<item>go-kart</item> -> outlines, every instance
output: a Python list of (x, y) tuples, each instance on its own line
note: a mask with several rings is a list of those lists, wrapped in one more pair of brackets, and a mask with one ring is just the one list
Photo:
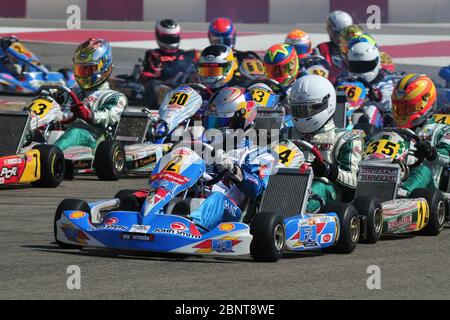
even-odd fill
[[(356, 246), (359, 238), (360, 223), (356, 209), (351, 205), (337, 203), (324, 208), (321, 213), (304, 213), (313, 176), (311, 169), (279, 169), (277, 174), (270, 176), (267, 190), (263, 194), (258, 201), (248, 199), (242, 215), (241, 222), (223, 222), (213, 229), (202, 234), (199, 230), (203, 228), (194, 224), (188, 215), (193, 211), (198, 199), (187, 198), (194, 186), (200, 186), (202, 191), (206, 185), (212, 185), (223, 179), (223, 175), (205, 180), (205, 161), (195, 151), (199, 147), (185, 147), (180, 144), (160, 160), (151, 175), (151, 188), (143, 203), (138, 203), (135, 190), (122, 190), (112, 199), (89, 204), (82, 200), (74, 199), (63, 200), (56, 210), (54, 222), (54, 233), (57, 243), (64, 248), (100, 247), (105, 248), (207, 255), (238, 255), (250, 253), (256, 261), (276, 261), (280, 259), (284, 250), (299, 251), (318, 249), (327, 249), (342, 253), (351, 253)], [(204, 143), (196, 143), (212, 157), (215, 149)], [(306, 147), (320, 157), (320, 152), (312, 146), (303, 142)]]
[(329, 64), (326, 60), (326, 59), (318, 55), (314, 55), (307, 57), (300, 59), (299, 58), (299, 62), (300, 72), (304, 75), (319, 75), (324, 77), (328, 79), (330, 70), (330, 68)]
[(422, 164), (423, 157), (416, 158), (411, 147), (411, 141), (419, 142), (419, 137), (410, 129), (385, 128), (373, 136), (366, 146), (358, 177), (358, 185), (356, 195), (376, 194), (382, 203), (383, 221), (383, 234), (417, 233), (427, 235), (438, 235), (443, 228), (446, 217), (444, 196), (441, 191), (436, 188), (414, 190), (408, 197), (398, 195), (398, 189), (404, 181), (408, 178), (410, 170)]
[(31, 115), (27, 112), (0, 112), (0, 121), (2, 124), (0, 128), (0, 185), (22, 183), (30, 183), (34, 186), (41, 187), (56, 187), (60, 184), (64, 177), (65, 169), (64, 156), (61, 150), (55, 146), (43, 144), (32, 144), (29, 137), (30, 131)]
[(239, 64), (239, 68), (235, 71), (234, 78), (238, 85), (244, 87), (248, 87), (252, 81), (259, 79), (265, 79), (265, 70), (264, 65), (257, 53), (250, 51), (240, 52), (243, 55), (241, 59), (237, 59)]
[(51, 72), (48, 67), (42, 64), (39, 59), (20, 42), (14, 37), (7, 37), (0, 40), (2, 42), (9, 40), (10, 45), (5, 50), (9, 56), (14, 59), (14, 64), (21, 70), (10, 70), (5, 67), (1, 67), (2, 62), (0, 60), (0, 92), (28, 94), (33, 94), (38, 92), (41, 86), (46, 85), (65, 85), (71, 88), (75, 83), (73, 72), (69, 69), (61, 69), (56, 72)]

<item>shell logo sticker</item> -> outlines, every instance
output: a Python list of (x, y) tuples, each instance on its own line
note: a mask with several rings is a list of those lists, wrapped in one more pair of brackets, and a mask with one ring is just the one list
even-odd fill
[(78, 219), (83, 218), (86, 214), (85, 212), (79, 211), (75, 211), (71, 213), (70, 216), (71, 219)]
[(235, 228), (234, 224), (228, 223), (223, 223), (219, 225), (219, 228), (220, 230), (225, 232), (229, 232), (235, 229)]

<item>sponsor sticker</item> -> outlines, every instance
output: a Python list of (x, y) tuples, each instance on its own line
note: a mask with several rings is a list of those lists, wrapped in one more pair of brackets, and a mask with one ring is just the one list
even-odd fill
[(18, 167), (6, 168), (8, 167), (4, 167), (1, 169), (0, 176), (1, 177), (7, 179), (9, 179), (14, 176), (17, 176), (18, 172)]
[(175, 230), (171, 229), (163, 228), (158, 228), (154, 230), (155, 233), (159, 233), (168, 234), (178, 235), (194, 239), (200, 239), (201, 237), (201, 235), (194, 235), (184, 231)]
[(131, 233), (138, 233), (145, 234), (149, 231), (151, 226), (147, 225), (139, 225), (133, 224), (129, 231)]
[(21, 164), (22, 163), (22, 159), (20, 158), (11, 158), (13, 159), (8, 159), (4, 160), (4, 164), (7, 165)]
[(126, 231), (127, 229), (127, 227), (119, 225), (101, 225), (103, 226), (99, 226), (91, 228), (90, 231), (107, 230), (122, 231)]
[(232, 252), (233, 244), (232, 240), (213, 239), (212, 242), (212, 247), (213, 251), (220, 252)]
[(122, 233), (121, 235), (121, 239), (124, 240), (131, 240), (148, 241), (153, 241), (154, 239), (154, 235), (152, 234), (131, 233), (130, 233)]
[(115, 217), (111, 217), (107, 219), (104, 223), (106, 225), (112, 225), (116, 224), (119, 220)]
[(175, 222), (170, 225), (170, 228), (174, 230), (183, 231), (187, 229), (186, 225), (180, 222)]
[(219, 228), (220, 230), (225, 232), (229, 232), (235, 229), (235, 228), (234, 224), (228, 223), (223, 223), (219, 225)]
[(332, 234), (325, 234), (321, 235), (321, 243), (329, 243), (332, 239)]
[(71, 219), (79, 219), (85, 217), (86, 213), (81, 211), (75, 211), (71, 213), (70, 216)]

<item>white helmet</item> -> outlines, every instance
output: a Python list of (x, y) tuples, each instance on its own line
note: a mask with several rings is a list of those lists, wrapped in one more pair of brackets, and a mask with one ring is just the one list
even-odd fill
[(381, 66), (380, 57), (379, 51), (375, 44), (371, 44), (368, 42), (361, 42), (357, 43), (351, 47), (347, 55), (348, 67), (350, 74), (358, 76), (363, 78), (369, 82), (373, 81), (378, 75), (380, 71)]
[(343, 11), (337, 10), (333, 11), (328, 15), (326, 23), (326, 28), (329, 35), (331, 41), (338, 45), (339, 43), (339, 36), (341, 32), (344, 28), (349, 26), (353, 24), (353, 20), (351, 16), (347, 13)]
[(302, 134), (310, 134), (318, 131), (332, 118), (336, 108), (336, 92), (331, 82), (327, 79), (318, 75), (305, 75), (295, 81), (289, 95), (289, 103), (290, 111), (294, 121), (295, 129)]

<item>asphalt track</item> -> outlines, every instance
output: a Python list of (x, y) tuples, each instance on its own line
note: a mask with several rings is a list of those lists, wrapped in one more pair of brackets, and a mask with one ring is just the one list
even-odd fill
[[(275, 264), (253, 262), (250, 256), (231, 258), (209, 258), (194, 256), (174, 256), (93, 250), (62, 250), (53, 241), (53, 217), (56, 206), (63, 198), (78, 198), (93, 200), (110, 198), (121, 188), (138, 188), (146, 185), (146, 179), (133, 177), (123, 179), (118, 182), (100, 182), (94, 177), (77, 177), (72, 181), (64, 181), (58, 189), (36, 189), (26, 186), (0, 187), (0, 299), (203, 299), (445, 299), (450, 299), (450, 284), (448, 267), (450, 263), (450, 229), (446, 228), (438, 237), (392, 237), (386, 238), (374, 245), (359, 245), (351, 255), (326, 254), (322, 253), (286, 254), (284, 258)], [(74, 46), (68, 45), (30, 43), (30, 49), (56, 68), (70, 65)], [(129, 71), (137, 58), (143, 56), (143, 50), (116, 48), (114, 52), (116, 72)], [(69, 274), (65, 272), (70, 264), (81, 267), (81, 290), (69, 290), (66, 285)], [(381, 270), (381, 289), (369, 290), (365, 284), (368, 278), (367, 267), (377, 265)], [(437, 68), (409, 66), (404, 70), (424, 72), (436, 77)], [(30, 98), (2, 96), (0, 98), (24, 101)]]

